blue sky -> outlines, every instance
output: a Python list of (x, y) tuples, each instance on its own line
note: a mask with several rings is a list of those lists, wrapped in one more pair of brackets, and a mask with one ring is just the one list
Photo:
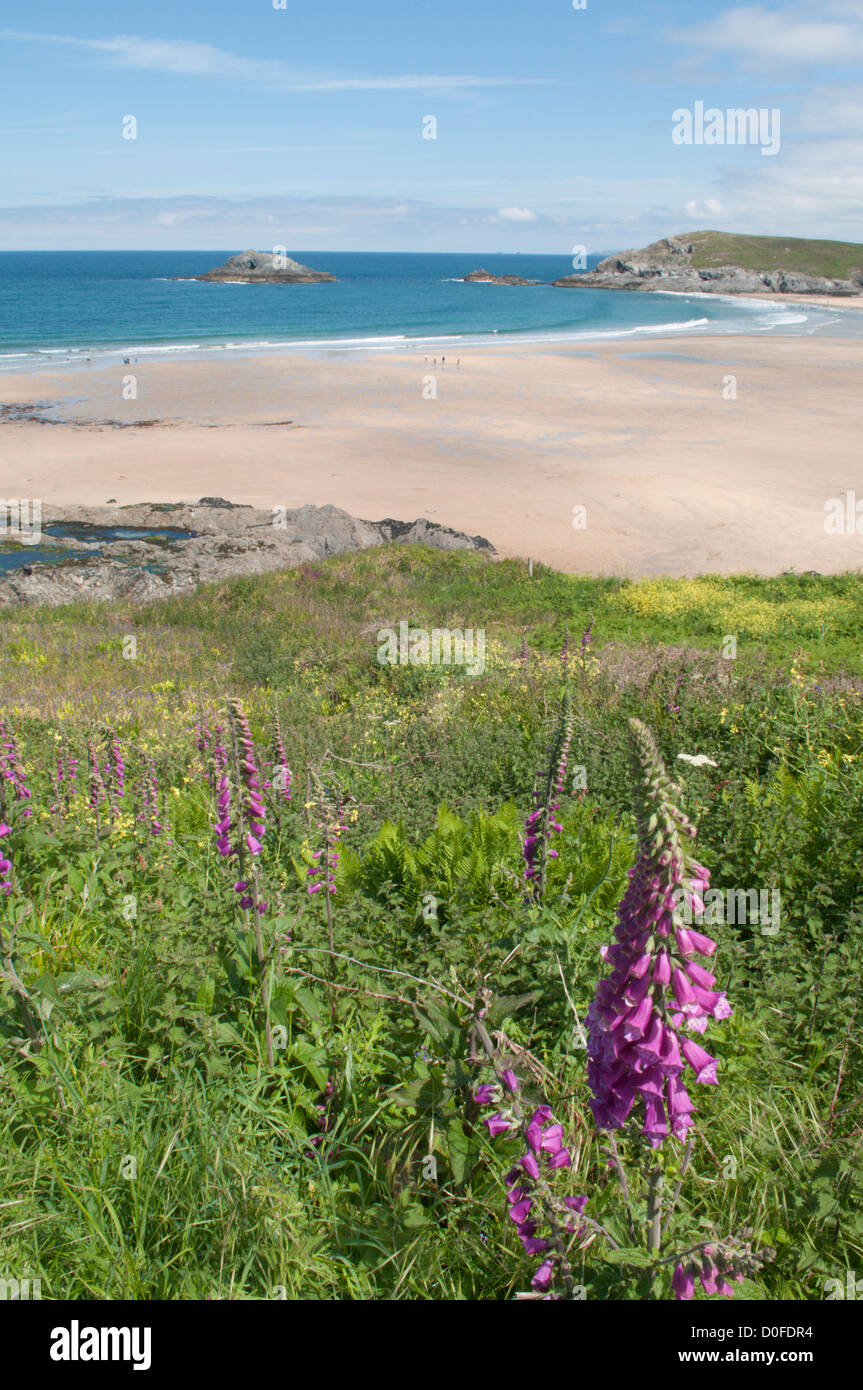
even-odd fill
[[(578, 243), (592, 251), (637, 246), (662, 235), (708, 226), (731, 230), (863, 240), (863, 0), (731, 5), (705, 0), (687, 7), (665, 0), (589, 0), (577, 11), (570, 0), (327, 0), (275, 9), (271, 0), (64, 4), (48, 0), (28, 9), (1, 5), (0, 118), (5, 137), (0, 205), (0, 247), (8, 249), (267, 247), (374, 250), (545, 251), (566, 254)], [(769, 158), (756, 146), (674, 144), (672, 113), (699, 101), (707, 107), (767, 107), (781, 112), (781, 149)], [(437, 120), (437, 139), (422, 139), (424, 116)], [(137, 139), (123, 139), (125, 116), (137, 121)]]

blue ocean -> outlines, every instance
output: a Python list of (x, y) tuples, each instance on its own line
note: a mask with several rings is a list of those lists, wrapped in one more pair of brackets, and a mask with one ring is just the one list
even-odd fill
[[(296, 286), (199, 283), (190, 278), (223, 263), (231, 251), (0, 252), (0, 371), (30, 371), (39, 366), (80, 365), (82, 358), (108, 362), (116, 357), (290, 351), (343, 352), (401, 350), (413, 345), (443, 351), (495, 341), (541, 342), (699, 334), (855, 332), (854, 313), (713, 296), (551, 288), (550, 281), (573, 272), (567, 256), (289, 251), (300, 262), (336, 274), (338, 282)], [(514, 274), (544, 282), (531, 288), (459, 283), (463, 275), (482, 266), (495, 275)]]

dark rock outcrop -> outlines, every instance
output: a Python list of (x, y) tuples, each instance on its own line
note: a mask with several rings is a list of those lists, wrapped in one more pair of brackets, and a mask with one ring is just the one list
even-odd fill
[(416, 543), (427, 544), (441, 550), (462, 550), (470, 548), (494, 552), (494, 548), (486, 538), (478, 535), (471, 537), (450, 528), (422, 519), (409, 523), (388, 519), (372, 524), (378, 531), (382, 540), (406, 543)]
[(301, 283), (336, 282), (336, 277), (327, 272), (315, 270), (301, 264), (289, 257), (275, 253), (248, 250), (231, 257), (221, 266), (193, 278), (199, 281), (262, 283)]
[(483, 269), (478, 269), (462, 277), (464, 283), (487, 283), (499, 285), (518, 286), (533, 285), (540, 282), (526, 279), (515, 275), (496, 276)]
[(636, 291), (664, 290), (685, 293), (748, 294), (768, 292), (835, 295), (851, 297), (863, 293), (863, 285), (854, 279), (840, 280), (778, 269), (760, 272), (733, 265), (698, 268), (693, 263), (694, 245), (685, 239), (672, 237), (660, 240), (640, 250), (627, 251), (618, 256), (610, 256), (599, 262), (594, 271), (565, 276), (553, 282), (555, 287), (576, 288), (603, 288)]
[[(479, 550), (495, 556), (490, 542), (423, 519), (410, 523), (389, 519), (377, 523), (358, 519), (334, 506), (262, 509), (209, 497), (192, 504), (144, 504), (129, 506), (55, 508), (42, 525), (85, 523), (90, 535), (97, 528), (162, 528), (162, 535), (144, 539), (101, 539), (97, 544), (81, 539), (80, 533), (50, 538), (52, 550), (89, 551), (89, 557), (57, 563), (38, 563), (0, 574), (0, 608), (34, 603), (54, 606), (79, 600), (145, 601), (193, 591), (199, 584), (231, 576), (293, 568), (340, 553), (360, 550), (386, 542), (427, 545), (444, 550)], [(165, 527), (185, 531), (188, 538), (174, 541), (165, 537)]]

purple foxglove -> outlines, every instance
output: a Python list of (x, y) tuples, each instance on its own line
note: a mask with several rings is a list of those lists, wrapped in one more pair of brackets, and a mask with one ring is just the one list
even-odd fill
[(696, 1082), (704, 1084), (717, 1084), (717, 1061), (712, 1057), (692, 1039), (684, 1038), (681, 1042), (681, 1051), (688, 1064), (692, 1067), (696, 1074)]
[(552, 1260), (546, 1260), (540, 1266), (533, 1278), (531, 1282), (533, 1287), (539, 1291), (544, 1292), (549, 1288), (552, 1280), (554, 1269), (554, 1265)]
[(671, 977), (671, 965), (669, 953), (666, 951), (661, 951), (657, 953), (653, 971), (653, 981), (656, 986), (663, 988), (669, 984)]
[[(657, 1148), (670, 1133), (680, 1139), (692, 1125), (690, 1101), (679, 1079), (686, 1063), (695, 1071), (697, 1082), (716, 1083), (716, 1061), (684, 1032), (703, 1033), (710, 1018), (722, 1019), (732, 1012), (724, 995), (712, 988), (716, 977), (691, 958), (698, 952), (709, 955), (716, 947), (711, 939), (682, 926), (677, 918), (682, 904), (695, 902), (709, 885), (709, 872), (690, 855), (686, 843), (695, 833), (680, 806), (680, 790), (669, 778), (650, 732), (639, 720), (631, 720), (633, 775), (637, 793), (638, 852), (618, 913), (613, 942), (602, 955), (609, 973), (600, 981), (588, 1014), (588, 1075), (595, 1121), (600, 1129), (617, 1129), (626, 1122), (636, 1101), (644, 1117), (641, 1132), (652, 1147)], [(672, 955), (675, 946), (684, 960)]]
[(547, 1251), (550, 1247), (550, 1241), (544, 1238), (532, 1237), (522, 1238), (522, 1244), (525, 1252), (531, 1255), (543, 1253)]
[(525, 901), (537, 903), (541, 900), (545, 886), (546, 862), (549, 857), (557, 857), (557, 853), (549, 848), (550, 833), (562, 833), (563, 826), (555, 817), (560, 811), (560, 803), (555, 797), (563, 788), (574, 717), (570, 696), (567, 690), (561, 703), (557, 724), (548, 752), (549, 760), (538, 780), (539, 784), (532, 793), (536, 805), (525, 819), (522, 849), (525, 867), (523, 877), (526, 886)]
[(675, 1269), (672, 1282), (672, 1287), (674, 1291), (676, 1301), (687, 1301), (692, 1299), (694, 1294), (694, 1277), (689, 1268), (679, 1264)]
[(511, 1204), (509, 1210), (509, 1216), (518, 1226), (527, 1220), (531, 1208), (533, 1204), (529, 1196)]
[(551, 1154), (559, 1153), (563, 1147), (564, 1130), (562, 1124), (558, 1123), (549, 1126), (543, 1131), (540, 1145), (541, 1149)]
[(485, 1123), (489, 1130), (490, 1137), (495, 1138), (499, 1135), (508, 1131), (513, 1127), (513, 1122), (500, 1114), (501, 1113), (497, 1113), (485, 1119)]
[(577, 1196), (568, 1196), (563, 1199), (564, 1205), (577, 1214), (583, 1214), (588, 1201), (588, 1196), (583, 1195)]
[(529, 1152), (521, 1157), (519, 1161), (526, 1174), (530, 1177), (535, 1180), (539, 1177), (539, 1165), (535, 1155)]
[(707, 990), (711, 990), (716, 981), (716, 977), (702, 966), (696, 961), (692, 960), (687, 963), (686, 972), (693, 985)]
[(549, 1156), (548, 1165), (550, 1169), (556, 1169), (564, 1167), (570, 1167), (572, 1162), (571, 1155), (568, 1148), (564, 1147)]
[(542, 1129), (540, 1124), (534, 1120), (529, 1123), (525, 1132), (526, 1141), (529, 1147), (534, 1154), (538, 1154), (540, 1150), (542, 1138)]
[(543, 1125), (552, 1122), (554, 1118), (552, 1110), (550, 1106), (543, 1104), (536, 1108), (530, 1118), (530, 1123), (538, 1122)]
[(715, 941), (690, 927), (677, 926), (676, 937), (680, 953), (686, 958), (697, 952), (709, 957), (716, 951)]

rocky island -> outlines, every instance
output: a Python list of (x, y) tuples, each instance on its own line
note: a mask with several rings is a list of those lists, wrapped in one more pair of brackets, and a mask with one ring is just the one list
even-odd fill
[[(166, 503), (92, 507), (55, 507), (42, 523), (42, 543), (15, 548), (26, 550), (29, 564), (4, 571), (0, 565), (0, 608), (34, 604), (56, 606), (75, 601), (148, 601), (193, 591), (199, 584), (233, 576), (297, 568), (334, 555), (387, 543), (424, 544), (441, 550), (481, 550), (493, 558), (496, 554), (490, 542), (420, 518), (412, 523), (389, 519), (378, 522), (363, 521), (332, 505), (261, 509), (207, 496), (196, 503)], [(41, 552), (51, 551), (51, 563), (40, 561)]]
[(518, 286), (533, 285), (540, 282), (526, 279), (515, 275), (496, 276), (483, 269), (478, 269), (462, 277), (462, 281), (466, 283), (486, 283), (499, 285)]
[(701, 232), (664, 238), (643, 248), (605, 257), (594, 270), (565, 276), (552, 283), (559, 288), (603, 288), (636, 291), (664, 290), (684, 293), (751, 294), (755, 293), (814, 294), (847, 297), (863, 295), (863, 246), (847, 243), (809, 241), (795, 238), (751, 237), (711, 232)]
[(289, 257), (278, 253), (248, 250), (231, 257), (221, 266), (192, 278), (198, 281), (218, 282), (269, 283), (299, 284), (303, 283), (336, 282), (336, 277), (327, 272), (315, 270), (303, 265)]

